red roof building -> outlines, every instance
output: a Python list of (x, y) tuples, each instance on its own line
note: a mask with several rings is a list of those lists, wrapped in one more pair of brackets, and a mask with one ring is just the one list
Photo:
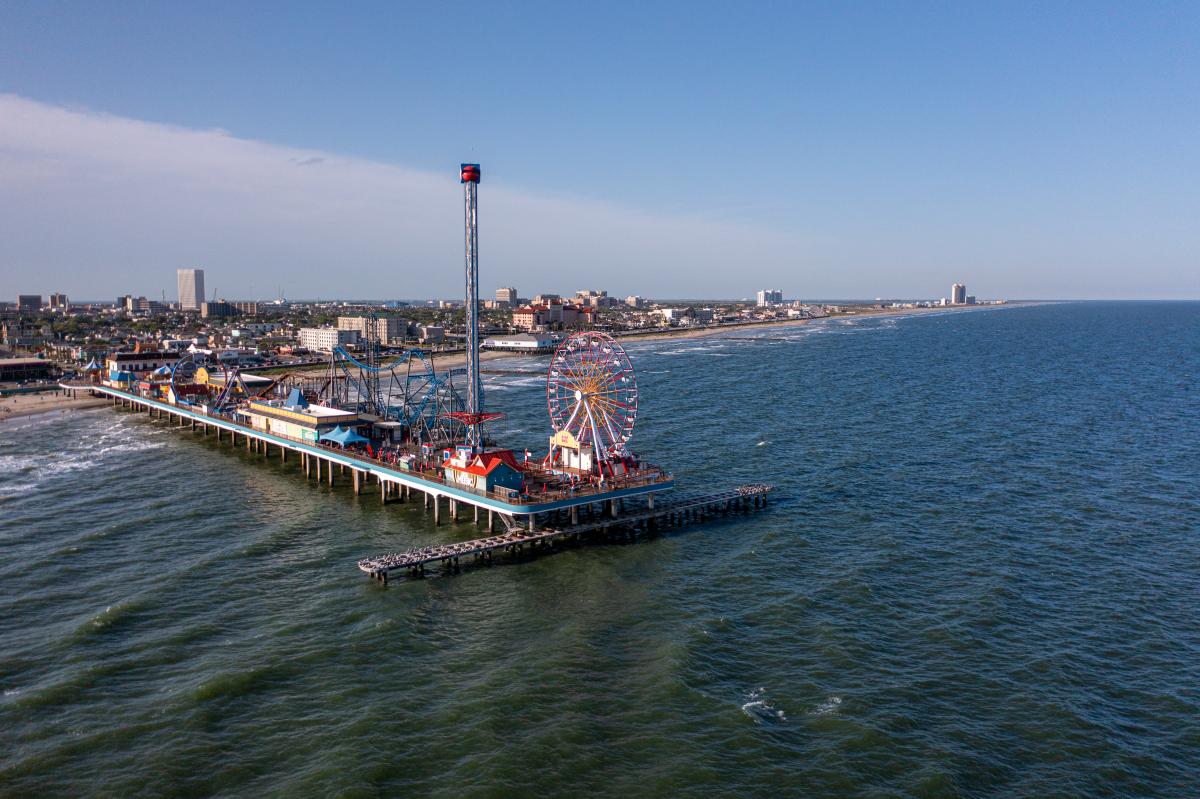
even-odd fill
[(488, 451), (469, 457), (459, 454), (452, 455), (444, 461), (443, 468), (444, 476), (448, 482), (479, 491), (493, 492), (500, 488), (518, 492), (521, 488), (524, 478), (523, 471), (511, 450), (498, 449)]

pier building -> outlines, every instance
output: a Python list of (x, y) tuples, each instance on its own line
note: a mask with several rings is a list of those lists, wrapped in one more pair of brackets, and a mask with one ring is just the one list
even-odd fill
[(173, 365), (178, 359), (178, 354), (164, 351), (135, 349), (134, 351), (121, 351), (110, 353), (105, 359), (105, 371), (110, 382), (126, 383), (138, 380), (142, 374)]
[(495, 449), (473, 454), (468, 447), (460, 447), (455, 450), (446, 450), (443, 471), (448, 481), (487, 493), (507, 493), (512, 497), (520, 492), (524, 479), (522, 470), (511, 450)]
[(355, 428), (359, 422), (359, 413), (351, 411), (309, 403), (299, 389), (293, 389), (286, 399), (263, 399), (251, 400), (237, 412), (253, 429), (268, 431), (299, 441), (316, 442), (324, 435), (338, 428)]

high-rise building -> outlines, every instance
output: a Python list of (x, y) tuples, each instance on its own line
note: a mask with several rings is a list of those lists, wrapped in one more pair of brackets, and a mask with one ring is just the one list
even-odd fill
[(518, 303), (518, 299), (517, 290), (513, 287), (503, 287), (496, 290), (495, 297), (498, 307), (505, 308), (515, 307)]
[(757, 293), (757, 301), (756, 303), (758, 307), (765, 307), (782, 303), (782, 290), (759, 290)]
[(205, 319), (216, 318), (226, 318), (234, 315), (235, 309), (232, 304), (222, 301), (212, 302), (205, 301), (200, 304), (201, 317)]
[(168, 309), (166, 305), (158, 301), (150, 300), (144, 296), (140, 297), (134, 297), (129, 294), (122, 298), (124, 304), (122, 306), (127, 313), (139, 315), (155, 315), (167, 313)]
[(959, 305), (966, 304), (966, 288), (965, 284), (955, 283), (952, 286), (950, 301), (952, 305)]
[[(393, 316), (380, 316), (375, 318), (374, 323), (375, 335), (381, 345), (388, 346), (403, 344), (408, 334), (409, 325), (408, 321), (402, 318)], [(366, 316), (340, 316), (337, 321), (338, 329), (357, 331), (361, 339), (366, 339), (370, 337), (371, 325), (371, 318)]]
[(616, 303), (614, 299), (609, 297), (606, 290), (580, 290), (576, 292), (575, 304), (598, 308), (610, 307)]
[(331, 351), (339, 346), (353, 345), (359, 342), (359, 331), (330, 328), (300, 328), (298, 335), (299, 343), (310, 350)]
[(18, 295), (17, 300), (17, 311), (39, 311), (42, 306), (42, 299), (41, 295)]
[(204, 269), (177, 269), (177, 284), (180, 309), (184, 311), (199, 311), (204, 300)]
[(64, 311), (68, 309), (69, 305), (67, 295), (55, 292), (49, 296), (49, 306), (51, 310), (57, 310)]

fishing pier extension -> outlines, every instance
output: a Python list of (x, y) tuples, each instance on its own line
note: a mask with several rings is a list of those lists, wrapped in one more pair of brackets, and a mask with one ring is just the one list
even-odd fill
[[(376, 315), (361, 320), (366, 342), (353, 355), (346, 346), (332, 346), (326, 371), (269, 377), (240, 371), (209, 351), (177, 353), (141, 349), (109, 353), (102, 367), (94, 362), (83, 368), (88, 380), (61, 384), (64, 391), (102, 395), (122, 406), (222, 439), (258, 454), (298, 458), (305, 474), (333, 485), (338, 476), (349, 481), (357, 495), (376, 482), (381, 502), (411, 500), (414, 489), (440, 525), (444, 498), (452, 521), (467, 507), (478, 527), (484, 510), (489, 537), (361, 560), (358, 568), (383, 582), (394, 569), (423, 575), (426, 565), (440, 563), (459, 569), (462, 557), (489, 563), (497, 551), (521, 554), (597, 537), (634, 536), (641, 531), (698, 521), (713, 514), (746, 511), (764, 506), (770, 487), (754, 485), (656, 501), (656, 495), (675, 487), (673, 475), (635, 455), (629, 446), (637, 413), (638, 391), (634, 368), (622, 346), (607, 333), (586, 331), (570, 335), (556, 347), (546, 372), (546, 400), (552, 432), (544, 458), (496, 445), (487, 426), (503, 414), (486, 411), (479, 359), (478, 164), (461, 164), (459, 176), (464, 189), (466, 369), (437, 372), (429, 352), (413, 348), (384, 358)], [(465, 377), (465, 392), (455, 385), (455, 376)]]
[[(767, 493), (774, 489), (767, 485), (748, 485), (710, 495), (691, 497), (674, 497), (656, 507), (652, 501), (639, 511), (608, 517), (602, 512), (595, 518), (560, 529), (532, 532), (518, 528), (499, 535), (463, 542), (417, 548), (405, 552), (362, 559), (358, 564), (358, 568), (386, 585), (391, 571), (405, 570), (409, 576), (425, 576), (427, 564), (439, 564), (453, 573), (463, 567), (461, 560), (466, 557), (469, 563), (491, 565), (498, 550), (520, 558), (526, 553), (553, 552), (564, 546), (578, 543), (598, 537), (611, 537), (614, 533), (631, 541), (640, 533), (702, 521), (713, 516), (748, 512), (765, 506)], [(550, 515), (562, 522), (561, 511)], [(595, 514), (589, 506), (588, 515)]]

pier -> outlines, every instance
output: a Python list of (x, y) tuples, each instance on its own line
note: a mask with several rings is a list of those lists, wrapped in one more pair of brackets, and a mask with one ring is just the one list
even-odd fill
[[(139, 412), (206, 436), (214, 434), (219, 442), (227, 435), (230, 443), (266, 457), (277, 454), (281, 461), (297, 457), (307, 479), (314, 478), (334, 486), (336, 479), (348, 480), (356, 494), (365, 492), (372, 480), (377, 484), (381, 503), (410, 501), (415, 490), (426, 508), (432, 509), (434, 524), (441, 524), (444, 518), (456, 522), (464, 508), (471, 508), (475, 524), (486, 524), (488, 531), (520, 525), (535, 533), (539, 518), (562, 510), (576, 518), (580, 508), (595, 505), (605, 506), (614, 515), (619, 503), (641, 496), (653, 504), (653, 495), (675, 487), (673, 476), (661, 472), (636, 478), (610, 480), (603, 486), (583, 484), (569, 490), (552, 490), (526, 494), (487, 492), (450, 482), (441, 475), (430, 471), (415, 472), (362, 454), (318, 443), (313, 443), (262, 430), (197, 406), (175, 405), (118, 388), (94, 383), (61, 383), (60, 388), (76, 396), (83, 393), (109, 398), (116, 406)], [(530, 463), (531, 475), (537, 480), (536, 467)]]
[(398, 553), (366, 558), (358, 562), (358, 568), (373, 579), (387, 584), (390, 572), (404, 570), (409, 577), (425, 576), (427, 566), (438, 564), (451, 573), (471, 564), (491, 564), (497, 552), (510, 554), (514, 557), (557, 551), (561, 546), (618, 533), (625, 538), (635, 538), (640, 533), (699, 522), (712, 517), (751, 512), (765, 507), (767, 495), (774, 487), (767, 485), (746, 485), (713, 494), (675, 497), (656, 506), (652, 501), (643, 509), (631, 513), (597, 518), (563, 527), (536, 532), (515, 528), (505, 533), (469, 541), (422, 547)]

